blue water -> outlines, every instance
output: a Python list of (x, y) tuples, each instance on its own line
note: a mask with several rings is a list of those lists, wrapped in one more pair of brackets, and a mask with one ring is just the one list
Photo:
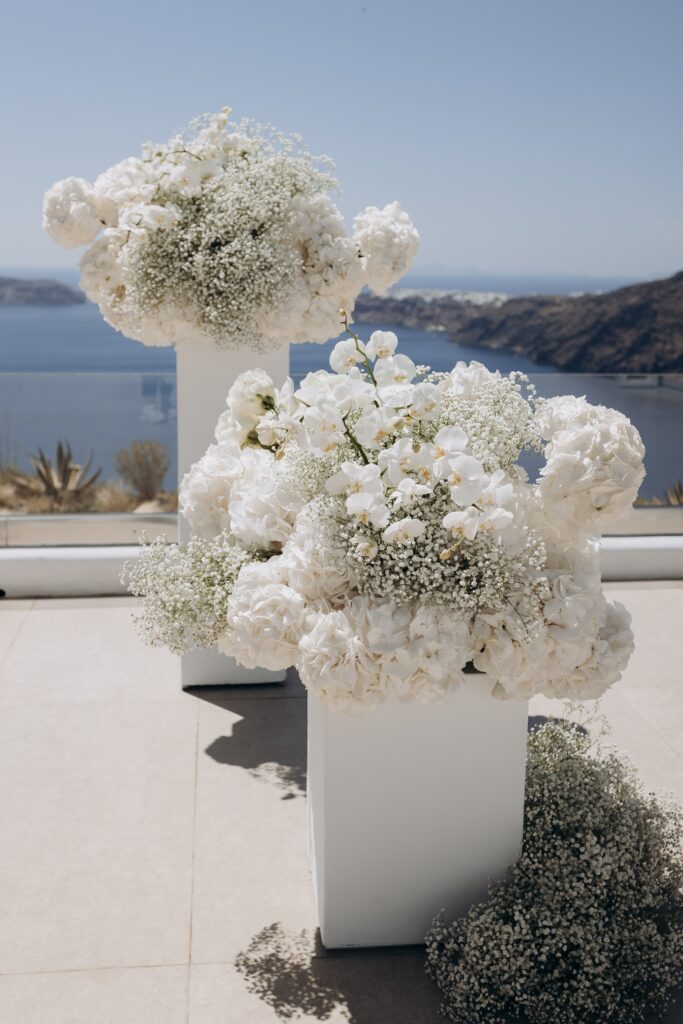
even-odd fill
[[(145, 371), (174, 372), (175, 354), (173, 347), (151, 348), (130, 340), (114, 330), (103, 320), (98, 308), (89, 302), (81, 305), (48, 308), (34, 307), (0, 307), (0, 372), (60, 372)], [(448, 370), (459, 360), (477, 359), (491, 368), (507, 372), (514, 369), (535, 373), (545, 369), (520, 356), (454, 344), (441, 332), (396, 328), (402, 350), (417, 362), (429, 364), (434, 370)], [(304, 344), (291, 347), (291, 372), (298, 377), (306, 372), (328, 366), (329, 354), (334, 342), (324, 345)], [(382, 325), (359, 325), (356, 330), (364, 338)]]
[[(51, 452), (60, 438), (70, 442), (78, 461), (84, 461), (92, 448), (95, 466), (103, 468), (103, 479), (115, 474), (115, 452), (134, 440), (155, 439), (168, 447), (171, 463), (165, 486), (176, 487), (175, 356), (173, 348), (148, 348), (119, 335), (103, 321), (96, 306), (89, 303), (62, 308), (0, 307), (0, 460), (15, 460), (28, 467), (28, 454), (41, 448)], [(683, 430), (683, 376), (662, 378), (663, 387), (625, 388), (613, 374), (587, 376), (562, 374), (511, 354), (455, 345), (442, 333), (397, 328), (401, 349), (417, 362), (429, 364), (434, 370), (449, 370), (458, 359), (476, 359), (505, 373), (515, 368), (532, 374), (540, 394), (547, 396), (563, 393), (584, 394), (592, 401), (621, 409), (637, 424), (648, 449), (645, 495), (657, 494), (683, 475), (678, 438)], [(327, 365), (332, 341), (325, 345), (292, 345), (290, 370), (295, 377)], [(359, 325), (357, 330), (364, 339), (379, 325)]]

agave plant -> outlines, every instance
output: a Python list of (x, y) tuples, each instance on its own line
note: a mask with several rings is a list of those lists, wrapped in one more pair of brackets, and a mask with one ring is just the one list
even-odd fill
[(30, 455), (29, 458), (35, 470), (35, 476), (31, 477), (25, 474), (15, 474), (14, 482), (21, 489), (36, 494), (43, 494), (60, 503), (65, 500), (80, 498), (97, 480), (101, 473), (101, 468), (88, 477), (92, 465), (93, 455), (92, 450), (86, 463), (82, 465), (74, 462), (72, 451), (68, 443), (59, 441), (57, 446), (54, 464), (45, 454), (42, 449), (38, 448), (38, 455)]

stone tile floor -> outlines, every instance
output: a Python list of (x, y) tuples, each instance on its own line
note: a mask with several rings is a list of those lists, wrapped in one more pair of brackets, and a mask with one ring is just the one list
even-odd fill
[[(305, 693), (294, 676), (283, 686), (180, 691), (178, 661), (165, 652), (145, 649), (131, 627), (131, 600), (113, 599), (2, 601), (0, 610), (0, 1020), (8, 1024), (264, 1024), (285, 1020), (361, 1024), (428, 1024), (439, 1020), (439, 998), (424, 974), (422, 949), (328, 953), (319, 945), (307, 863), (305, 817)], [(681, 671), (683, 656), (683, 583), (610, 585), (609, 590), (632, 610), (639, 646), (624, 680), (604, 697), (602, 707), (612, 727), (612, 742), (632, 757), (648, 787), (673, 791), (683, 800), (683, 705)], [(563, 706), (535, 699), (531, 715), (559, 714)], [(683, 1020), (681, 1007), (667, 1016), (669, 1024)]]

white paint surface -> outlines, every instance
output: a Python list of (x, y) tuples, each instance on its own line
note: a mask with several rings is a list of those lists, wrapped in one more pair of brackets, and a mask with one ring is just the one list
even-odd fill
[(472, 676), (441, 704), (427, 706), (393, 700), (364, 715), (345, 715), (330, 711), (323, 700), (308, 695), (308, 778), (309, 848), (322, 940), (328, 948), (422, 944), (433, 917), (444, 907), (450, 920), (485, 896), (489, 878), (500, 877), (521, 851), (528, 705), (523, 701), (497, 701), (490, 697), (486, 676)]

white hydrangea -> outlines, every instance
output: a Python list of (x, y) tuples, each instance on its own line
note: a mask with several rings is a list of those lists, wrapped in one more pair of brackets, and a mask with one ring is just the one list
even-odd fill
[(633, 638), (630, 628), (630, 616), (622, 605), (607, 603), (601, 588), (597, 544), (588, 540), (575, 548), (556, 549), (550, 556), (546, 572), (548, 583), (542, 609), (543, 618), (530, 639), (524, 625), (526, 611), (523, 598), (513, 602), (514, 606), (494, 616), (480, 615), (475, 622), (474, 631), (479, 650), (474, 659), (475, 666), (489, 675), (496, 684), (495, 695), (526, 699), (539, 692), (551, 697), (596, 699), (620, 677), (633, 649)]
[(270, 551), (279, 551), (287, 541), (292, 531), (298, 514), (305, 502), (301, 495), (283, 473), (274, 468), (272, 457), (261, 449), (249, 448), (242, 451), (242, 474), (232, 485), (229, 504), (230, 530), (233, 535), (242, 546), (249, 547), (254, 546)]
[(179, 505), (181, 513), (188, 523), (193, 534), (209, 539), (230, 528), (229, 502), (233, 485), (242, 474), (243, 470), (239, 445), (233, 442), (210, 445), (206, 453), (183, 477), (179, 491)]
[(227, 611), (227, 629), (218, 637), (218, 648), (224, 653), (234, 657), (247, 668), (285, 669), (294, 664), (297, 656), (299, 639), (304, 628), (307, 611), (305, 597), (281, 581), (279, 558), (275, 557), (264, 563), (250, 563), (240, 574), (228, 602)]
[(341, 711), (355, 711), (368, 710), (382, 699), (379, 684), (379, 675), (376, 661), (366, 649), (358, 632), (354, 603), (362, 602), (362, 598), (356, 598), (339, 610), (318, 611), (310, 615), (307, 631), (300, 637), (297, 666), (303, 683), (311, 693), (326, 700), (334, 708)]
[(593, 642), (590, 656), (576, 667), (569, 679), (563, 682), (561, 687), (553, 687), (552, 692), (546, 691), (547, 695), (565, 697), (576, 699), (597, 699), (614, 683), (618, 681), (627, 665), (634, 650), (634, 637), (631, 627), (631, 616), (627, 609), (619, 602), (606, 602), (602, 624)]
[(548, 440), (545, 450), (546, 462), (541, 471), (539, 489), (543, 503), (560, 519), (559, 525), (563, 531), (599, 532), (625, 515), (632, 505), (645, 474), (643, 463), (644, 446), (637, 430), (622, 413), (600, 406), (592, 406), (583, 398), (564, 396), (545, 401), (541, 404), (538, 420), (542, 436)]
[(323, 600), (338, 604), (343, 600), (344, 596), (354, 589), (355, 583), (353, 569), (345, 557), (345, 551), (330, 523), (311, 516), (301, 514), (297, 519), (295, 528), (284, 546), (281, 561), (282, 574), (287, 583), (311, 602)]
[(70, 177), (54, 184), (45, 194), (43, 204), (43, 226), (53, 240), (64, 247), (69, 249), (93, 243), (104, 227), (116, 223), (116, 205), (100, 194), (85, 179)]
[(44, 226), (54, 240), (67, 247), (89, 246), (82, 260), (82, 287), (91, 300), (98, 303), (106, 321), (126, 335), (151, 346), (207, 341), (223, 347), (251, 347), (263, 352), (290, 342), (324, 342), (340, 332), (340, 308), (351, 314), (358, 295), (365, 286), (385, 289), (406, 272), (417, 249), (419, 235), (397, 202), (381, 210), (371, 207), (357, 219), (355, 235), (350, 235), (330, 194), (337, 186), (327, 170), (329, 160), (314, 158), (298, 141), (248, 123), (231, 125), (226, 110), (196, 123), (188, 137), (177, 135), (164, 144), (145, 144), (142, 158), (129, 157), (100, 174), (93, 183), (73, 177), (57, 183), (44, 196)]
[(366, 262), (367, 283), (372, 290), (381, 295), (408, 271), (419, 248), (419, 235), (408, 216), (396, 201), (380, 209), (374, 206), (368, 207), (354, 219), (354, 238)]

